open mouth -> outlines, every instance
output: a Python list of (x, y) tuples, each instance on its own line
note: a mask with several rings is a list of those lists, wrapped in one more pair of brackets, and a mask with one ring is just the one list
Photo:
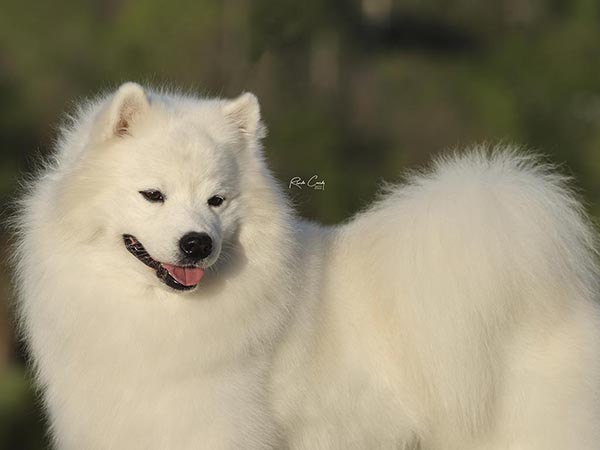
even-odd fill
[(168, 286), (174, 289), (182, 291), (191, 290), (197, 286), (204, 274), (204, 269), (194, 266), (177, 266), (166, 263), (162, 263), (152, 258), (140, 242), (133, 235), (124, 234), (123, 238), (126, 249), (141, 262), (155, 271), (157, 277)]

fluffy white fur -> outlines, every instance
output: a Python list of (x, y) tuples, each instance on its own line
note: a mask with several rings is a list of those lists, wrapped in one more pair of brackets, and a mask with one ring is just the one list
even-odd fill
[[(82, 108), (64, 132), (51, 163), (36, 177), (20, 204), (16, 258), (21, 321), (50, 417), (54, 440), (58, 449), (254, 449), (287, 448), (294, 450), (591, 450), (600, 448), (600, 318), (595, 232), (561, 176), (510, 149), (478, 149), (436, 162), (430, 171), (415, 174), (345, 226), (325, 228), (296, 219), (263, 161), (259, 142), (262, 134), (258, 104), (250, 93), (231, 101), (205, 99), (148, 91), (132, 83)], [(190, 230), (210, 232), (216, 244), (205, 276), (193, 292), (173, 291), (123, 248), (122, 234), (135, 234), (154, 258), (167, 263), (176, 259), (178, 238)], [(137, 191), (157, 187), (166, 194), (165, 204), (148, 204)], [(227, 199), (221, 208), (209, 208), (205, 200), (218, 192)]]

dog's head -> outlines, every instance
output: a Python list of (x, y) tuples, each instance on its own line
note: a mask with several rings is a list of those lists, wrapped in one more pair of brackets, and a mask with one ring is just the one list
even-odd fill
[(242, 177), (246, 185), (261, 176), (261, 157), (257, 154), (262, 131), (258, 103), (254, 95), (247, 93), (233, 100), (199, 100), (183, 96), (148, 93), (138, 84), (125, 83), (104, 103), (91, 121), (88, 141), (74, 165), (73, 181), (64, 192), (65, 207), (72, 214), (93, 215), (92, 230), (97, 238), (113, 247), (117, 241), (129, 265), (134, 260), (137, 268), (147, 274), (147, 282), (160, 283), (179, 291), (191, 290), (200, 285), (206, 273), (219, 267), (239, 231), (241, 219), (247, 206), (242, 200)]

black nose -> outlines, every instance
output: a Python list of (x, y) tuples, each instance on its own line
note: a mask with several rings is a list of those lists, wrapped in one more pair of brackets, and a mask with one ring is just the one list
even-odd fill
[(206, 233), (189, 232), (182, 237), (179, 242), (180, 250), (188, 257), (199, 259), (203, 259), (210, 255), (212, 248), (212, 238)]

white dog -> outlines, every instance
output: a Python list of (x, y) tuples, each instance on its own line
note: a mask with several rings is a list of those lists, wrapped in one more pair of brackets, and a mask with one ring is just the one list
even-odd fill
[(57, 449), (227, 449), (356, 450), (387, 449), (454, 450), (591, 450), (600, 448), (600, 316), (594, 230), (561, 177), (508, 149), (477, 150), (436, 163), (431, 171), (414, 175), (346, 225), (327, 229), (297, 219), (264, 162), (260, 146), (263, 133), (256, 97), (248, 93), (232, 101), (202, 99), (149, 91), (127, 82), (117, 92), (83, 106), (63, 132), (53, 158), (31, 184), (20, 205), (16, 257), (20, 316), (51, 422)]

